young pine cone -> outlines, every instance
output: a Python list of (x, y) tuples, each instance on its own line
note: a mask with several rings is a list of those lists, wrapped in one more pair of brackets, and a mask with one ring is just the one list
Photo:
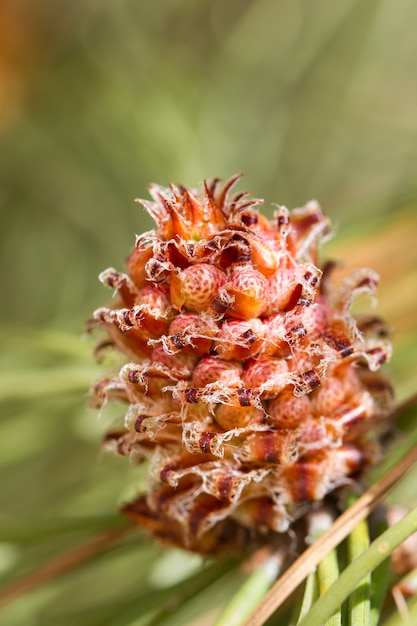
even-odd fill
[(221, 186), (219, 179), (204, 184), (203, 194), (171, 184), (169, 190), (153, 184), (149, 191), (154, 201), (140, 200), (154, 219), (158, 228), (138, 237), (128, 263), (128, 275), (109, 268), (99, 278), (119, 294), (112, 307), (96, 309), (92, 319), (106, 331), (114, 348), (125, 355), (127, 362), (116, 375), (97, 382), (91, 397), (96, 408), (115, 398), (127, 405), (124, 428), (105, 437), (105, 448), (148, 464), (148, 492), (123, 507), (123, 512), (164, 542), (205, 553), (237, 549), (275, 533), (285, 533), (294, 521), (336, 489), (358, 475), (379, 457), (381, 439), (392, 404), (391, 385), (376, 371), (391, 356), (385, 325), (376, 317), (351, 315), (350, 308), (357, 294), (374, 292), (379, 277), (369, 268), (354, 272), (336, 292), (330, 286), (331, 263), (319, 268), (317, 253), (320, 240), (329, 234), (329, 223), (315, 201), (291, 213), (284, 207), (278, 208), (270, 222), (254, 208), (262, 202), (244, 193), (229, 195), (237, 176)]

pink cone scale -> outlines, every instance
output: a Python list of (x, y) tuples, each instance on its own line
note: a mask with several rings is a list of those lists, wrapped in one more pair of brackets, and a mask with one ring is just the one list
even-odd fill
[(319, 244), (330, 232), (330, 224), (315, 201), (291, 212), (284, 207), (278, 208), (270, 221), (256, 209), (263, 202), (245, 193), (231, 193), (238, 176), (223, 183), (218, 179), (204, 182), (202, 192), (175, 185), (150, 187), (151, 200), (140, 201), (156, 222), (155, 230), (138, 237), (125, 274), (110, 268), (99, 275), (103, 283), (118, 293), (110, 306), (97, 308), (90, 323), (107, 335), (101, 345), (109, 344), (126, 360), (118, 373), (106, 376), (92, 386), (91, 403), (96, 409), (114, 400), (126, 407), (124, 425), (113, 428), (104, 438), (104, 448), (150, 466), (148, 488), (121, 508), (124, 513), (161, 542), (204, 554), (238, 551), (286, 536), (321, 499), (333, 496), (345, 482), (360, 478), (362, 471), (380, 458), (382, 434), (391, 427), (389, 418), (393, 403), (392, 386), (379, 369), (390, 357), (391, 347), (383, 321), (367, 323), (364, 315), (356, 317), (350, 309), (357, 294), (374, 293), (378, 280), (373, 270), (357, 269), (336, 291), (333, 287), (328, 265), (322, 265), (318, 256)]
[(225, 287), (221, 292), (221, 300), (227, 308), (226, 310), (230, 315), (239, 319), (246, 319), (257, 318), (266, 308), (269, 302), (269, 285), (267, 279), (260, 272), (249, 265), (245, 264), (233, 268), (229, 273)]
[(201, 312), (207, 310), (218, 295), (220, 287), (225, 283), (226, 278), (223, 272), (214, 266), (206, 263), (200, 263), (189, 267), (171, 276), (170, 287), (171, 303), (180, 310), (184, 308), (190, 311)]

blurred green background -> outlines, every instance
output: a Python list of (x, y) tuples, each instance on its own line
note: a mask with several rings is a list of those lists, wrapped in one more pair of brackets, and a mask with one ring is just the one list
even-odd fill
[[(316, 197), (337, 226), (337, 235), (324, 252), (353, 266), (370, 265), (382, 274), (381, 309), (394, 330), (395, 355), (390, 367), (401, 399), (415, 390), (417, 275), (417, 74), (417, 4), (412, 0), (229, 0), (160, 0), (155, 2), (95, 0), (2, 0), (0, 7), (0, 254), (2, 285), (0, 332), (2, 340), (0, 392), (0, 524), (3, 529), (0, 562), (4, 583), (18, 578), (70, 540), (58, 534), (47, 541), (35, 541), (30, 531), (39, 523), (52, 524), (62, 519), (111, 514), (124, 494), (121, 485), (132, 480), (130, 464), (97, 452), (101, 425), (86, 405), (88, 385), (101, 371), (90, 358), (91, 343), (82, 339), (84, 323), (94, 309), (110, 298), (95, 276), (109, 264), (122, 270), (136, 234), (151, 227), (151, 221), (132, 199), (145, 196), (148, 182), (181, 182), (196, 187), (203, 178), (245, 173), (240, 186), (265, 199), (267, 213), (274, 201), (292, 208)], [(65, 624), (64, 616), (74, 610), (73, 623), (82, 624), (81, 614), (105, 602), (120, 602), (124, 594), (133, 593), (162, 552), (149, 544), (145, 549), (122, 550), (91, 568), (29, 595), (4, 610), (4, 624)], [(26, 543), (15, 543), (11, 527), (26, 531)], [(184, 616), (171, 623), (184, 624)]]

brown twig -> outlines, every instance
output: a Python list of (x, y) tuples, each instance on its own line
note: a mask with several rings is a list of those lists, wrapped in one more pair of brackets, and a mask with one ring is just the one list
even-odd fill
[[(262, 626), (266, 621), (302, 582), (318, 564), (324, 556), (346, 538), (357, 524), (368, 516), (394, 486), (417, 461), (417, 446), (414, 446), (390, 471), (360, 497), (355, 504), (344, 512), (334, 523), (332, 528), (307, 549), (303, 553), (278, 580), (265, 596), (261, 604), (256, 608), (242, 626)], [(413, 396), (395, 411), (395, 415), (399, 415), (417, 403), (417, 396)]]
[(127, 526), (102, 533), (91, 540), (77, 547), (73, 548), (55, 557), (34, 571), (4, 588), (0, 592), (0, 605), (5, 604), (19, 597), (24, 594), (37, 588), (43, 584), (69, 571), (79, 565), (106, 551), (130, 530), (132, 526)]

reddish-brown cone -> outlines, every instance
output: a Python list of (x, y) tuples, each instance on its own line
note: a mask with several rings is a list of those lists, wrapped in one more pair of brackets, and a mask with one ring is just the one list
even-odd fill
[(109, 269), (101, 274), (101, 280), (119, 293), (111, 308), (102, 307), (94, 313), (93, 320), (107, 332), (115, 349), (124, 354), (128, 361), (114, 377), (106, 377), (92, 388), (92, 402), (96, 408), (113, 399), (126, 403), (125, 428), (105, 436), (105, 448), (149, 464), (149, 490), (122, 510), (161, 541), (204, 553), (238, 550), (273, 533), (283, 533), (315, 503), (350, 480), (378, 458), (381, 434), (392, 404), (392, 386), (376, 371), (389, 358), (391, 350), (383, 323), (369, 324), (349, 313), (356, 294), (374, 292), (378, 278), (371, 270), (359, 270), (346, 280), (338, 291), (332, 292), (327, 269), (323, 276), (316, 253), (321, 239), (329, 233), (329, 224), (316, 202), (291, 212), (281, 206), (270, 222), (254, 208), (261, 202), (244, 193), (229, 195), (237, 176), (221, 187), (219, 179), (204, 184), (203, 194), (172, 185), (167, 189), (152, 184), (150, 191), (153, 201), (140, 201), (156, 221), (157, 229), (138, 238), (128, 264), (128, 276)]

